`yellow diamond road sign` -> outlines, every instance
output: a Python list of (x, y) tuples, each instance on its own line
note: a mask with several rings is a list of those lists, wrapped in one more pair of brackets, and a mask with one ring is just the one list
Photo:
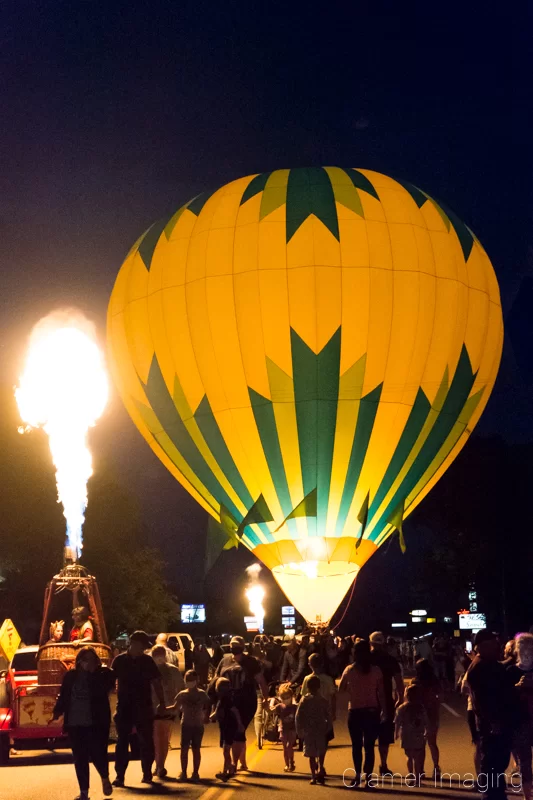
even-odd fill
[(21, 638), (13, 623), (10, 619), (5, 619), (0, 629), (0, 655), (4, 655), (7, 660), (10, 661), (17, 650), (21, 641)]

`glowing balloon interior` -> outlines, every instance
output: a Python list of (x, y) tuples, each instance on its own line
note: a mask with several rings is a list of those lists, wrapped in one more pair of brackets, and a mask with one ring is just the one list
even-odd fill
[(222, 522), (232, 542), (242, 541), (269, 568), (292, 603), (311, 621), (330, 619), (360, 568), (428, 492), (462, 448), (488, 400), (498, 369), (504, 335), (498, 285), (488, 256), (472, 232), (455, 215), (414, 186), (368, 170), (330, 167), (278, 171), (245, 177), (189, 201), (172, 216), (151, 226), (129, 253), (117, 277), (108, 312), (109, 353), (116, 383), (132, 419), (163, 463), (209, 513)]
[(25, 369), (15, 394), (22, 420), (31, 428), (42, 427), (47, 434), (56, 474), (58, 501), (62, 504), (67, 524), (67, 545), (78, 558), (82, 553), (82, 529), (87, 501), (87, 483), (92, 473), (92, 458), (87, 443), (87, 433), (103, 412), (108, 396), (108, 382), (100, 351), (90, 333), (92, 325), (78, 315), (72, 317), (60, 314), (45, 318), (33, 329)]

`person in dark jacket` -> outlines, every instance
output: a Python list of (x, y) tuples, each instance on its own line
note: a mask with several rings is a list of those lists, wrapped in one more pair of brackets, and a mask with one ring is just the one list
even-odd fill
[(153, 659), (145, 653), (150, 648), (150, 641), (145, 631), (135, 631), (131, 636), (128, 651), (117, 656), (114, 660), (112, 667), (117, 680), (118, 700), (115, 720), (118, 738), (116, 748), (115, 765), (116, 777), (112, 785), (123, 788), (125, 776), (129, 761), (129, 743), (132, 732), (136, 730), (139, 741), (143, 783), (152, 784), (152, 768), (155, 756), (153, 735), (154, 727), (154, 712), (152, 696), (152, 688), (155, 693), (158, 703), (155, 711), (158, 716), (164, 718), (167, 713), (163, 688), (159, 670)]
[(107, 797), (113, 793), (109, 777), (108, 742), (111, 717), (108, 695), (115, 683), (113, 671), (103, 666), (94, 648), (86, 645), (77, 653), (75, 668), (64, 675), (60, 693), (53, 712), (53, 720), (63, 716), (65, 730), (69, 735), (80, 792), (80, 800), (87, 800), (89, 793), (89, 764), (91, 759), (102, 780), (103, 793)]
[(480, 772), (478, 776), (478, 786), (488, 800), (505, 800), (506, 794), (505, 772), (510, 761), (512, 735), (518, 720), (518, 696), (511, 676), (498, 660), (500, 648), (498, 640), (491, 631), (484, 629), (476, 633), (475, 644), (477, 655), (468, 670), (465, 680), (472, 698), (473, 707), (479, 740)]
[(285, 652), (282, 664), (280, 678), (281, 682), (289, 682), (293, 684), (301, 684), (305, 676), (309, 671), (307, 663), (308, 650), (308, 646), (299, 646), (297, 640), (293, 638), (290, 642)]
[(211, 662), (215, 670), (216, 670), (218, 666), (224, 655), (222, 648), (218, 640), (215, 640), (213, 644), (213, 653), (211, 658)]

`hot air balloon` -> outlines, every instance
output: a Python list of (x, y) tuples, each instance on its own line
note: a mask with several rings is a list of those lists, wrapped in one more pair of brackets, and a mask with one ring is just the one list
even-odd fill
[(108, 338), (111, 367), (118, 389), (135, 424), (170, 472), (227, 531), (229, 544), (243, 542), (271, 571), (287, 596), (309, 622), (329, 621), (363, 564), (394, 531), (402, 533), (402, 523), (457, 456), (486, 405), (497, 374), (504, 336), (498, 283), (487, 254), (471, 230), (452, 213), (415, 186), (369, 170), (327, 167), (281, 170), (245, 177), (189, 201), (171, 216), (152, 225), (133, 246), (119, 272), (108, 308)]

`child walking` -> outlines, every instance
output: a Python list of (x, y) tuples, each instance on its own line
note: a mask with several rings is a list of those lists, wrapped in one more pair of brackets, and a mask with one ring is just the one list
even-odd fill
[(211, 719), (218, 722), (220, 731), (220, 745), (223, 750), (224, 762), (222, 771), (215, 776), (225, 782), (236, 774), (236, 765), (232, 761), (232, 750), (237, 732), (241, 733), (244, 729), (239, 712), (235, 706), (231, 686), (229, 679), (221, 677), (216, 682), (216, 691), (217, 701), (215, 709), (211, 715)]
[(193, 764), (193, 771), (190, 780), (194, 783), (199, 781), (199, 771), (201, 760), (201, 747), (204, 731), (204, 724), (208, 719), (208, 712), (211, 704), (207, 693), (198, 687), (199, 678), (195, 670), (190, 670), (185, 673), (185, 689), (178, 694), (176, 704), (177, 709), (181, 716), (181, 771), (180, 780), (187, 781), (189, 748), (192, 748)]
[(325, 773), (324, 762), (327, 745), (327, 735), (332, 726), (330, 707), (328, 701), (323, 698), (320, 693), (321, 683), (318, 676), (312, 675), (307, 684), (308, 695), (302, 697), (298, 706), (295, 719), (297, 735), (304, 740), (304, 756), (310, 758), (311, 784), (325, 783)]
[(398, 708), (395, 719), (395, 738), (397, 739), (401, 736), (401, 745), (407, 757), (407, 766), (409, 774), (416, 776), (418, 786), (422, 778), (425, 755), (426, 734), (428, 729), (428, 717), (422, 702), (420, 690), (417, 685), (410, 685), (406, 692), (406, 701)]
[(159, 714), (159, 699), (152, 687), (152, 696), (155, 715), (154, 722), (154, 737), (155, 773), (161, 780), (167, 777), (166, 761), (170, 747), (171, 734), (176, 714), (176, 703), (177, 697), (184, 685), (183, 678), (178, 668), (166, 661), (166, 650), (164, 646), (158, 645), (153, 648), (151, 655), (158, 668), (164, 693), (166, 707), (164, 713)]
[(294, 755), (294, 749), (297, 737), (295, 721), (297, 706), (294, 702), (294, 697), (290, 683), (284, 683), (280, 685), (277, 698), (273, 700), (273, 709), (278, 719), (278, 729), (280, 733), (283, 746), (284, 759), (285, 763), (284, 772), (294, 772), (295, 768)]

